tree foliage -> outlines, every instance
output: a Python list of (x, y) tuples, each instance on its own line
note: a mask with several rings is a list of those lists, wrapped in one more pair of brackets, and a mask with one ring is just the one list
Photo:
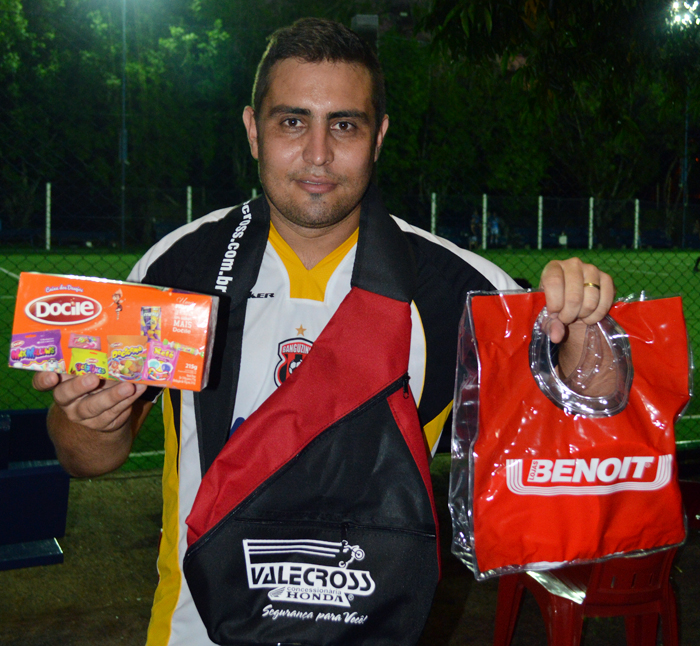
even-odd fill
[[(423, 26), (435, 35), (435, 44), (448, 50), (452, 56), (463, 57), (478, 64), (488, 64), (497, 59), (505, 68), (520, 58), (525, 62), (517, 71), (520, 82), (541, 94), (540, 99), (552, 103), (575, 100), (577, 83), (584, 81), (594, 82), (601, 87), (624, 85), (631, 88), (636, 82), (640, 73), (653, 72), (660, 47), (667, 42), (669, 35), (669, 3), (665, 0), (582, 0), (578, 2), (564, 2), (560, 0), (434, 0), (431, 10), (423, 19)], [(611, 106), (603, 104), (601, 110)]]
[(426, 44), (390, 33), (383, 35), (380, 52), (387, 74), (390, 127), (379, 171), (382, 188), (395, 195), (399, 190), (411, 195), (418, 195), (425, 206), (432, 191), (444, 195), (479, 195), (483, 192), (516, 195), (536, 194), (547, 170), (547, 154), (543, 146), (543, 124), (537, 121), (527, 109), (528, 95), (522, 88), (503, 79), (497, 69), (487, 74), (472, 66), (452, 62), (432, 52)]
[[(687, 110), (692, 120), (700, 114), (700, 95), (697, 90), (700, 77), (699, 28), (680, 29), (672, 24), (668, 0), (584, 0), (570, 3), (559, 0), (434, 0), (421, 25), (433, 35), (433, 47), (449, 56), (490, 71), (497, 64), (504, 73), (512, 69), (512, 83), (520, 84), (531, 95), (530, 110), (545, 124), (551, 152), (549, 181), (542, 187), (546, 190), (611, 198), (628, 198), (658, 189), (671, 199), (670, 182), (678, 183), (677, 173), (683, 149), (684, 118)], [(691, 156), (696, 146), (691, 136)]]
[[(154, 236), (153, 226), (173, 211), (164, 192), (192, 185), (209, 191), (228, 190), (230, 199), (243, 199), (258, 185), (257, 167), (249, 152), (240, 114), (249, 100), (256, 66), (271, 31), (305, 15), (329, 16), (348, 24), (356, 13), (381, 14), (379, 52), (387, 78), (390, 127), (377, 174), (384, 193), (393, 199), (398, 211), (427, 207), (432, 191), (443, 195), (491, 193), (504, 195), (573, 194), (628, 198), (663, 183), (662, 193), (677, 197), (668, 187), (677, 185), (686, 104), (692, 120), (698, 113), (698, 42), (694, 31), (669, 30), (664, 15), (668, 3), (655, 0), (584, 0), (576, 4), (555, 0), (433, 0), (417, 35), (400, 22), (392, 0), (170, 0), (126, 1), (126, 24), (122, 24), (122, 2), (97, 3), (93, 0), (0, 0), (0, 219), (13, 227), (26, 227), (43, 207), (41, 190), (46, 180), (63, 187), (95, 213), (114, 218), (120, 201), (120, 147), (122, 82), (126, 80), (129, 216), (144, 241)], [(408, 0), (402, 5), (415, 12), (427, 2)], [(124, 26), (127, 60), (125, 75), (122, 65)]]

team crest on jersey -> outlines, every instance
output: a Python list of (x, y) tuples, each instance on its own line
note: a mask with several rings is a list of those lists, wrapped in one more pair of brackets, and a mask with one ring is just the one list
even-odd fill
[(299, 337), (282, 341), (278, 346), (278, 353), (280, 360), (275, 369), (275, 373), (274, 377), (276, 385), (279, 386), (286, 380), (301, 363), (310, 350), (313, 344), (304, 338)]

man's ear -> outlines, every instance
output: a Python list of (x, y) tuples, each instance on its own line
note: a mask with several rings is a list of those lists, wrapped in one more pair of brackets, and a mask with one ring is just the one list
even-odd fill
[(257, 125), (255, 119), (255, 114), (253, 108), (250, 106), (246, 106), (243, 112), (242, 118), (246, 129), (251, 152), (254, 159), (258, 160), (258, 140)]
[(379, 157), (384, 138), (389, 126), (389, 117), (385, 114), (376, 135), (375, 148), (374, 159), (375, 163)]

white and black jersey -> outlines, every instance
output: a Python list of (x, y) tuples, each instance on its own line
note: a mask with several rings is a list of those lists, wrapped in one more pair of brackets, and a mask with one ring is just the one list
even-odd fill
[[(134, 268), (128, 280), (220, 295), (222, 299), (217, 327), (211, 386), (201, 393), (170, 391), (164, 397), (165, 446), (163, 535), (158, 562), (160, 577), (147, 639), (149, 646), (212, 645), (193, 603), (181, 567), (187, 545), (185, 523), (203, 475), (234, 429), (294, 372), (361, 273), (363, 281), (381, 281), (382, 274), (394, 272), (396, 281), (404, 281), (411, 295), (410, 383), (428, 446), (433, 453), (452, 409), (458, 328), (467, 292), (518, 289), (515, 282), (491, 262), (386, 214), (375, 189), (370, 189), (363, 203), (360, 231), (366, 242), (358, 244), (358, 232), (310, 271), (306, 269), (270, 223), (266, 199), (260, 198), (233, 209), (219, 210), (171, 233), (149, 250)], [(393, 234), (383, 235), (398, 228), (407, 244), (400, 252), (390, 248)], [(362, 352), (362, 338), (356, 338), (357, 352)]]

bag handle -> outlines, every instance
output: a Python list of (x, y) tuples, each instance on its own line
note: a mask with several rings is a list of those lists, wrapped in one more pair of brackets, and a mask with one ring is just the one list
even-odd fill
[(556, 354), (556, 345), (551, 342), (545, 332), (550, 318), (545, 306), (534, 323), (529, 352), (530, 366), (533, 377), (541, 390), (552, 402), (567, 413), (596, 418), (612, 416), (622, 411), (627, 404), (632, 383), (633, 373), (630, 345), (627, 335), (618, 323), (608, 315), (598, 323), (586, 328), (583, 352), (576, 367), (568, 376), (561, 376), (553, 358)]

